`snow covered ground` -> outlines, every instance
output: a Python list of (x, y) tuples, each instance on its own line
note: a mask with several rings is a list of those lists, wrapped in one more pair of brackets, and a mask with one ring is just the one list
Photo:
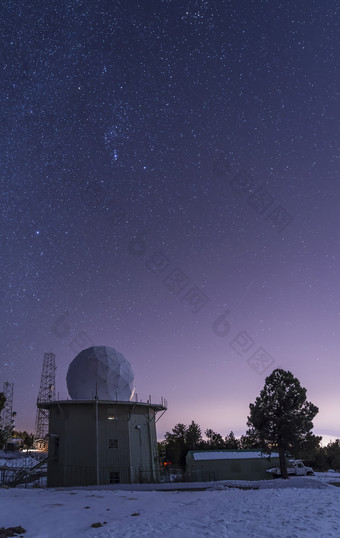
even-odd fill
[[(143, 538), (237, 537), (243, 538), (254, 537), (288, 538), (309, 537), (340, 537), (340, 488), (326, 484), (326, 476), (321, 480), (317, 477), (293, 477), (286, 481), (279, 479), (260, 482), (238, 482), (238, 486), (260, 489), (237, 489), (232, 482), (206, 483), (202, 487), (210, 486), (208, 490), (184, 491), (140, 491), (130, 485), (123, 489), (82, 488), (62, 489), (0, 489), (0, 527), (11, 527), (20, 525), (28, 531), (23, 535), (27, 538)], [(194, 487), (189, 482), (180, 486)], [(179, 485), (163, 484), (171, 488)], [(103, 526), (90, 527), (97, 523)]]

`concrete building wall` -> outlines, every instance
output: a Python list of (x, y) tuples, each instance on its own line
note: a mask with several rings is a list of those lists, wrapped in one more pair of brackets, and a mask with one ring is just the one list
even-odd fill
[(95, 405), (91, 403), (86, 405), (78, 405), (74, 408), (67, 405), (56, 405), (50, 407), (49, 422), (49, 449), (48, 476), (48, 486), (68, 486), (76, 483), (81, 484), (85, 482), (92, 484), (96, 483), (96, 458)]
[[(155, 416), (160, 407), (149, 404), (118, 402), (72, 401), (50, 402), (45, 404), (49, 411), (49, 437), (48, 486), (97, 485), (97, 437), (98, 439), (98, 452), (99, 484), (142, 482), (158, 481), (159, 471)], [(95, 418), (98, 411), (98, 424)]]
[(134, 410), (130, 418), (129, 423), (132, 476), (132, 482), (149, 482), (159, 480), (159, 473), (158, 454), (156, 434), (155, 423), (155, 414), (154, 410), (147, 407), (141, 407)]
[(98, 441), (100, 449), (99, 451), (100, 483), (130, 483), (130, 460), (129, 437), (128, 423), (129, 415), (129, 409), (127, 406), (99, 405), (99, 434)]

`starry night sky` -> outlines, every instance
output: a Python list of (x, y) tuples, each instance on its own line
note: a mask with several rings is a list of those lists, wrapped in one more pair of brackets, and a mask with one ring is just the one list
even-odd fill
[(57, 393), (66, 397), (65, 377), (69, 363), (80, 350), (94, 344), (115, 347), (133, 364), (137, 394), (167, 397), (169, 409), (157, 425), (160, 438), (177, 423), (195, 421), (226, 435), (231, 429), (238, 435), (245, 433), (249, 402), (254, 401), (271, 371), (278, 367), (291, 370), (307, 389), (307, 397), (321, 409), (314, 422), (316, 434), (339, 436), (340, 313), (339, 252), (339, 133), (337, 1), (192, 0), (50, 1), (1, 1), (1, 237), (1, 334), (0, 389), (4, 380), (13, 382), (17, 429), (34, 430), (35, 410), (44, 351), (57, 354)]

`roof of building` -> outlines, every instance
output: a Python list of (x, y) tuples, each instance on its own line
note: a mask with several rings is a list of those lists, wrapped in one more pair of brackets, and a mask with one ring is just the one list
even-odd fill
[[(206, 460), (225, 460), (248, 459), (255, 459), (268, 458), (270, 454), (263, 454), (260, 450), (256, 449), (257, 450), (222, 450), (200, 451), (191, 451), (192, 456), (195, 461)], [(272, 452), (270, 456), (271, 458), (275, 457), (278, 458), (280, 454)]]
[[(140, 407), (148, 407), (158, 411), (167, 409), (166, 403), (155, 403), (136, 401), (127, 401), (105, 400), (98, 400), (98, 405), (111, 406), (117, 406)], [(37, 402), (37, 408), (49, 408), (54, 406), (67, 405), (69, 406), (94, 404), (96, 403), (96, 399), (82, 400), (73, 399), (69, 400), (54, 400), (42, 402)]]

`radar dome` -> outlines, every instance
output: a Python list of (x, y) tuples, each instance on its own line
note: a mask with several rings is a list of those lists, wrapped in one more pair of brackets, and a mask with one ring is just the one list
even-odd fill
[(133, 390), (134, 375), (130, 364), (121, 353), (112, 348), (104, 346), (94, 346), (80, 352), (70, 364), (66, 378), (69, 395), (73, 399), (93, 399), (97, 393), (98, 399), (103, 400), (111, 400), (128, 401), (131, 397)]

